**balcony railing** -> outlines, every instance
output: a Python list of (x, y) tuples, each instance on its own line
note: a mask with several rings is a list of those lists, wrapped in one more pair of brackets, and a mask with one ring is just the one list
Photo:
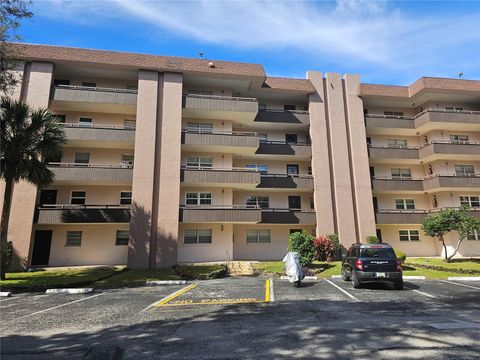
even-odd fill
[(255, 118), (255, 122), (263, 122), (282, 123), (291, 124), (310, 125), (310, 116), (308, 111), (294, 110), (288, 110), (266, 109), (259, 109), (258, 113)]
[(316, 215), (315, 210), (286, 209), (276, 208), (270, 208), (268, 209), (262, 209), (262, 223), (277, 224), (305, 224), (312, 225), (316, 224)]
[(459, 175), (453, 174), (435, 174), (419, 178), (409, 177), (402, 178), (386, 177), (376, 176), (372, 178), (372, 184), (373, 190), (378, 191), (426, 191), (438, 188), (476, 188), (480, 187), (480, 174), (473, 174), (469, 175), (463, 174)]
[(43, 205), (38, 207), (35, 214), (35, 223), (48, 225), (52, 224), (71, 224), (94, 223), (130, 223), (130, 206), (120, 205), (61, 205)]
[(208, 95), (194, 94), (184, 94), (182, 98), (182, 104), (184, 109), (196, 110), (219, 111), (234, 112), (257, 113), (258, 109), (258, 102), (256, 98), (235, 97)]
[(133, 166), (128, 163), (117, 165), (105, 164), (107, 165), (97, 164), (62, 163), (51, 162), (47, 166), (54, 174), (56, 183), (66, 182), (91, 183), (104, 183), (113, 185), (118, 184), (129, 184), (132, 182)]
[[(428, 215), (437, 213), (444, 208), (437, 208), (435, 209), (425, 210), (413, 209), (409, 210), (401, 209), (376, 209), (376, 224), (421, 224), (425, 219)], [(474, 207), (469, 209), (472, 215), (476, 217), (480, 217), (480, 208)]]
[(211, 131), (207, 132), (186, 130), (186, 129), (182, 131), (182, 144), (189, 145), (206, 145), (226, 147), (244, 147), (257, 148), (259, 145), (259, 139), (257, 133), (247, 132), (240, 132), (236, 131), (228, 132), (221, 132)]
[(289, 143), (282, 141), (261, 141), (255, 154), (281, 155), (291, 156), (295, 156), (307, 158), (311, 156), (311, 146), (309, 142), (301, 142)]
[(211, 168), (181, 167), (181, 181), (185, 183), (198, 184), (209, 184), (213, 185), (218, 184), (229, 184), (233, 185), (236, 184), (240, 186), (255, 186), (260, 183), (260, 173), (258, 170), (249, 168), (233, 168), (229, 169), (221, 168)]
[(261, 188), (273, 188), (296, 189), (309, 189), (313, 190), (314, 181), (312, 175), (303, 175), (281, 174), (261, 174), (261, 183), (256, 187)]
[(369, 145), (369, 154), (371, 159), (412, 159), (419, 160), (436, 154), (455, 155), (480, 156), (480, 143), (476, 142), (461, 142), (442, 140), (433, 140), (427, 144), (420, 146), (399, 146), (395, 147), (386, 145)]
[(63, 125), (66, 137), (70, 141), (78, 142), (76, 141), (101, 142), (110, 142), (129, 143), (133, 144), (135, 139), (135, 127), (108, 126), (104, 125), (96, 125), (92, 124), (87, 126), (78, 124), (66, 123), (61, 125)]
[(261, 213), (260, 208), (255, 206), (235, 205), (228, 205), (224, 206), (212, 205), (192, 206), (182, 206), (180, 209), (180, 222), (187, 223), (204, 223), (225, 222), (248, 223), (257, 223), (261, 221)]
[(123, 89), (92, 87), (83, 86), (61, 85), (55, 85), (52, 90), (52, 98), (54, 101), (71, 102), (102, 103), (124, 105), (135, 105), (137, 102), (137, 90)]

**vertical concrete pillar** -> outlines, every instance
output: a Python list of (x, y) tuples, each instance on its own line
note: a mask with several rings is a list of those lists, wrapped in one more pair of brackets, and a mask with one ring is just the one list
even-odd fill
[(160, 157), (156, 160), (159, 166), (158, 191), (157, 229), (156, 250), (155, 267), (173, 266), (177, 261), (177, 247), (179, 223), (180, 174), (181, 154), (182, 103), (182, 74), (176, 73), (163, 73), (163, 85), (161, 93), (158, 122), (161, 129), (158, 133), (158, 145), (160, 149)]
[(152, 219), (153, 211), (154, 176), (156, 164), (155, 158), (156, 152), (157, 108), (159, 92), (159, 74), (155, 71), (147, 71), (139, 70), (136, 118), (135, 149), (135, 160), (132, 183), (132, 204), (130, 230), (130, 237), (128, 257), (128, 267), (133, 268), (149, 268), (151, 243), (156, 233)]
[(325, 87), (327, 103), (327, 119), (329, 126), (330, 151), (333, 185), (335, 193), (334, 200), (335, 202), (334, 207), (337, 224), (338, 234), (342, 243), (346, 246), (356, 241), (358, 238), (356, 230), (351, 177), (350, 172), (349, 152), (346, 125), (346, 118), (342, 80), (340, 75), (335, 73), (327, 73)]
[(368, 235), (376, 235), (376, 229), (372, 197), (372, 193), (369, 169), (369, 164), (368, 153), (366, 143), (366, 135), (363, 111), (363, 105), (362, 101), (358, 95), (358, 91), (360, 84), (360, 79), (358, 75), (353, 75), (347, 74), (344, 81), (345, 87), (345, 97), (347, 113), (350, 150), (351, 169), (354, 194), (354, 204), (356, 209), (355, 213), (357, 221), (359, 241), (364, 241)]
[(316, 215), (316, 234), (318, 235), (335, 233), (334, 215), (332, 193), (329, 151), (328, 131), (326, 117), (326, 113), (324, 91), (324, 82), (322, 73), (314, 71), (308, 71), (307, 77), (317, 91), (309, 96), (310, 130), (312, 153), (312, 173), (314, 177), (314, 200)]
[[(15, 270), (19, 270), (27, 268), (30, 264), (30, 254), (33, 222), (37, 190), (36, 186), (24, 181), (20, 181), (14, 185), (8, 237), (13, 243), (15, 255), (12, 260), (11, 268)], [(53, 63), (41, 62), (33, 62), (23, 76), (25, 82), (24, 87), (25, 101), (34, 109), (43, 107), (44, 108), (48, 107), (53, 74)], [(20, 96), (17, 90), (16, 95)]]

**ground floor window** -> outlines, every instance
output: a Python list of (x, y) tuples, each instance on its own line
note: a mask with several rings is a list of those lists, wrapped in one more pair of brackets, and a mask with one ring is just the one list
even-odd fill
[(123, 246), (128, 245), (129, 239), (129, 230), (117, 230), (116, 233), (116, 238), (115, 245), (118, 246)]
[(420, 239), (418, 230), (399, 230), (399, 240), (402, 241), (419, 241)]
[(467, 205), (470, 207), (480, 207), (480, 197), (478, 196), (460, 196), (460, 204), (463, 205)]
[(80, 247), (81, 245), (82, 235), (82, 231), (67, 231), (66, 236), (66, 241), (65, 246), (68, 247)]
[(249, 206), (257, 206), (261, 208), (268, 208), (269, 206), (269, 197), (267, 196), (246, 196), (246, 205)]
[(212, 229), (185, 229), (184, 232), (184, 244), (211, 244), (212, 242)]
[(246, 235), (246, 242), (249, 243), (269, 243), (271, 242), (270, 237), (270, 230), (247, 230)]
[(480, 231), (474, 230), (473, 233), (469, 234), (468, 233), (467, 239), (470, 240), (480, 240)]

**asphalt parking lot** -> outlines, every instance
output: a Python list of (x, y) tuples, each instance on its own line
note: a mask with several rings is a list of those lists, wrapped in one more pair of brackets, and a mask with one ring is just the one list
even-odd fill
[(293, 358), (356, 359), (478, 359), (480, 352), (480, 281), (435, 281), (417, 280), (407, 281), (403, 291), (391, 290), (388, 286), (374, 285), (356, 290), (340, 279), (333, 279), (305, 282), (301, 288), (294, 288), (288, 281), (255, 277), (243, 277), (193, 282), (189, 284), (107, 290), (84, 295), (36, 294), (22, 294), (0, 299), (1, 319), (1, 359), (150, 359), (154, 358), (177, 359), (228, 359), (259, 358), (289, 359)]

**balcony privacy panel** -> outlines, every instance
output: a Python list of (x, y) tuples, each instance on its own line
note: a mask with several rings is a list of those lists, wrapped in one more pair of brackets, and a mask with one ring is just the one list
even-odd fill
[(53, 100), (58, 101), (79, 102), (100, 103), (104, 103), (124, 105), (135, 105), (137, 102), (137, 93), (120, 92), (110, 91), (93, 90), (77, 89), (57, 87), (53, 89)]
[(67, 125), (64, 129), (67, 140), (82, 141), (97, 141), (114, 142), (118, 142), (133, 143), (135, 139), (135, 130), (112, 129), (94, 128), (72, 127), (67, 127)]
[(117, 209), (113, 208), (111, 209), (38, 209), (36, 213), (35, 220), (36, 224), (57, 224), (80, 223), (130, 223), (130, 209)]

